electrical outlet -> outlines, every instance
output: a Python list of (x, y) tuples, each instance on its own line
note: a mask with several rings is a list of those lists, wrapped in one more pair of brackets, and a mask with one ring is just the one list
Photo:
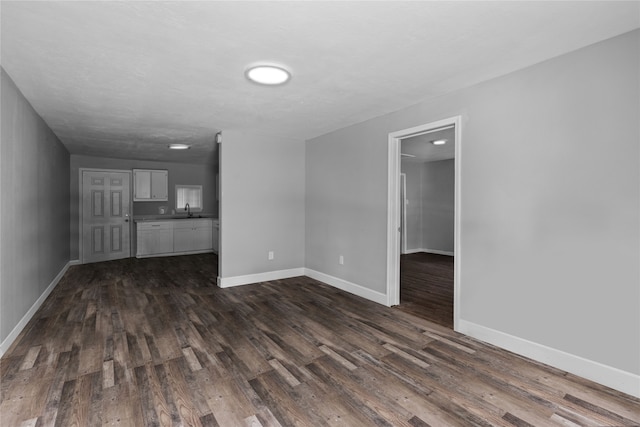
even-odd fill
[(268, 260), (273, 260), (274, 258), (274, 251), (269, 251), (268, 254)]
[(339, 257), (339, 263), (340, 265), (344, 265), (344, 257), (345, 256), (341, 255)]

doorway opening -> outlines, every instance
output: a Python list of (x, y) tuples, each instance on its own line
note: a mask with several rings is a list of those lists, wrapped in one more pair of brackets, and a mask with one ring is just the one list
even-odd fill
[[(458, 330), (460, 283), (460, 155), (461, 117), (457, 116), (389, 134), (389, 153), (388, 199), (387, 294), (389, 306), (401, 305), (402, 311), (424, 310), (422, 317)], [(447, 140), (443, 145), (435, 141)]]

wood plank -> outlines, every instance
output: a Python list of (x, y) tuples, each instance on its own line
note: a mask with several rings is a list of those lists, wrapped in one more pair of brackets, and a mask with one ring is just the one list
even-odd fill
[(115, 385), (115, 380), (114, 363), (112, 359), (107, 361), (103, 362), (103, 367), (102, 371), (103, 377), (103, 387), (104, 389), (112, 387)]
[(200, 417), (210, 413), (205, 399), (200, 394), (198, 390), (192, 389), (189, 386), (183, 372), (188, 372), (188, 369), (183, 369), (187, 364), (175, 359), (165, 364), (167, 378), (180, 419), (185, 425), (201, 425)]
[[(133, 407), (137, 402), (130, 394), (126, 384), (119, 384), (104, 390), (103, 389), (101, 401), (101, 413), (102, 425), (108, 426), (111, 425), (137, 425), (132, 422)], [(141, 423), (138, 425), (144, 425)]]
[[(308, 367), (321, 382), (333, 384), (331, 389), (338, 390), (344, 394), (351, 394), (360, 398), (363, 404), (373, 409), (381, 416), (395, 426), (410, 425), (408, 421), (413, 415), (400, 401), (400, 396), (406, 400), (411, 391), (405, 387), (400, 393), (391, 393), (389, 387), (395, 386), (387, 381), (384, 385), (377, 382), (377, 378), (370, 377), (362, 370), (345, 371), (339, 368), (338, 362), (328, 357), (318, 359), (312, 363)], [(380, 389), (385, 387), (385, 393)]]
[(182, 352), (189, 366), (192, 371), (196, 371), (202, 369), (202, 365), (201, 365), (192, 348), (190, 347), (185, 347), (187, 348), (182, 348)]
[(242, 392), (237, 386), (233, 380), (222, 380), (216, 382), (214, 386), (214, 392), (207, 400), (213, 414), (220, 425), (225, 426), (242, 425), (247, 417), (254, 415), (251, 404), (246, 398)]
[(38, 419), (38, 417), (23, 421), (20, 425), (20, 427), (34, 427), (37, 425)]
[(274, 369), (277, 373), (281, 375), (288, 384), (293, 387), (300, 385), (300, 381), (293, 375), (276, 359), (272, 359), (268, 362)]
[(325, 345), (318, 347), (327, 355), (335, 360), (348, 370), (354, 370), (358, 367), (352, 363), (344, 357)]
[(297, 390), (295, 393), (295, 400), (292, 399), (292, 390), (288, 383), (279, 375), (273, 371), (262, 374), (249, 382), (251, 386), (262, 400), (271, 408), (275, 409), (274, 414), (280, 423), (284, 425), (325, 425), (326, 423), (322, 416), (314, 406), (314, 400), (325, 400), (327, 396), (321, 395), (314, 395), (306, 389)]
[(39, 346), (34, 346), (30, 348), (21, 365), (19, 370), (31, 369), (34, 365), (36, 361), (41, 350), (42, 346), (38, 345)]
[(251, 415), (253, 416), (248, 417), (243, 420), (243, 425), (247, 427), (263, 427), (263, 425), (257, 417), (256, 415)]

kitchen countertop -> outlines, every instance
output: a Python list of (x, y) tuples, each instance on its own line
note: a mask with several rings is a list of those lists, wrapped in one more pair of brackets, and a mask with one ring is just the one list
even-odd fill
[(215, 221), (219, 220), (212, 214), (198, 214), (194, 213), (192, 217), (188, 217), (185, 214), (181, 215), (146, 215), (134, 216), (133, 219), (134, 222), (140, 222), (163, 221), (170, 221), (190, 219), (190, 220), (199, 219), (211, 219)]

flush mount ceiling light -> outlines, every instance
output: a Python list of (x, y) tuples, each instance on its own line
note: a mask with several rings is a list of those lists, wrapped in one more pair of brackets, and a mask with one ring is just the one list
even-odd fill
[(291, 75), (289, 71), (281, 67), (272, 65), (256, 65), (248, 68), (245, 74), (248, 79), (256, 83), (264, 85), (280, 85), (285, 83), (290, 79)]
[(168, 146), (170, 149), (177, 150), (182, 150), (189, 149), (190, 147), (188, 144), (173, 143)]
[(433, 140), (430, 142), (434, 145), (442, 145), (446, 144), (447, 140), (445, 139), (442, 139), (438, 140)]

